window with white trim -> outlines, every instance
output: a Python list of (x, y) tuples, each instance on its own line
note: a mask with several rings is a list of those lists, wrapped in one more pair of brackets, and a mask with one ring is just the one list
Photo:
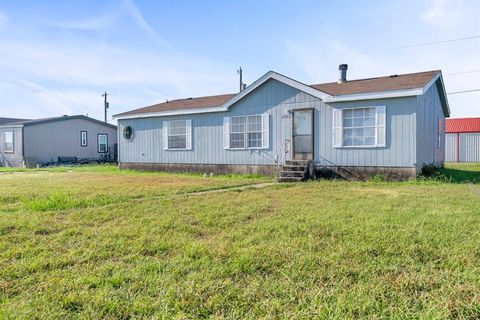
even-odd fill
[(97, 137), (97, 148), (99, 153), (107, 153), (108, 151), (108, 135), (106, 134), (98, 134)]
[(269, 148), (269, 114), (258, 114), (260, 115), (237, 116), (224, 118), (224, 149), (260, 149)]
[(250, 148), (261, 148), (263, 139), (262, 136), (263, 132), (262, 127), (262, 115), (255, 115), (253, 116), (248, 116), (247, 119), (247, 147)]
[(164, 121), (164, 150), (187, 150), (191, 149), (191, 120), (174, 120), (170, 121)]
[(245, 147), (245, 117), (241, 116), (243, 117), (231, 117), (230, 124), (230, 148), (233, 149), (244, 149)]
[(13, 131), (6, 131), (8, 132), (4, 132), (4, 152), (13, 153), (14, 151), (14, 146)]
[(366, 107), (343, 109), (338, 109), (334, 110), (334, 147), (380, 147), (385, 146), (385, 106), (377, 106), (375, 107)]
[(86, 147), (88, 142), (87, 139), (87, 131), (81, 131), (81, 147)]

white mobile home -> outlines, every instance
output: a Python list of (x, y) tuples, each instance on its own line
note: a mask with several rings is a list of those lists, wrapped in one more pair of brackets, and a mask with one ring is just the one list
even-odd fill
[(280, 170), (294, 160), (305, 160), (320, 173), (330, 171), (341, 174), (347, 172), (358, 177), (380, 174), (388, 178), (399, 179), (415, 176), (422, 166), (428, 164), (442, 165), (444, 161), (444, 121), (450, 112), (440, 70), (349, 81), (346, 78), (346, 65), (340, 65), (340, 81), (330, 83), (307, 85), (272, 71), (263, 76), (239, 93), (174, 100), (115, 115), (119, 128), (119, 163), (121, 168), (160, 170), (219, 172), (245, 172), (268, 173)]

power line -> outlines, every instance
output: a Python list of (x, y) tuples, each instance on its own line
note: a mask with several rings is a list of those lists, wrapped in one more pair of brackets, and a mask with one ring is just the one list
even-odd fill
[(479, 89), (475, 89), (467, 90), (452, 92), (447, 93), (448, 95), (457, 94), (465, 93), (476, 92), (480, 91), (480, 87)]
[(464, 37), (437, 41), (431, 42), (427, 42), (409, 45), (395, 47), (383, 49), (378, 51), (385, 51), (401, 49), (410, 48), (416, 47), (433, 45), (438, 44), (445, 43), (468, 40), (480, 38), (480, 35), (473, 35), (475, 36)]
[(480, 69), (476, 70), (472, 70), (468, 71), (457, 72), (445, 74), (446, 75), (457, 75), (462, 74), (475, 73), (480, 72)]

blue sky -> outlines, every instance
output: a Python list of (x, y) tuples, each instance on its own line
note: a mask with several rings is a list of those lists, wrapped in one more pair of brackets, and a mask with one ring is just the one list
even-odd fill
[[(366, 1), (152, 1), (141, 0), (69, 1), (0, 0), (0, 116), (36, 118), (69, 114), (86, 114), (101, 119), (103, 115), (102, 92), (106, 89), (110, 94), (110, 115), (168, 99), (236, 92), (238, 80), (236, 69), (243, 65), (245, 82), (250, 83), (268, 71), (273, 70), (306, 83), (336, 82), (339, 63), (349, 63), (348, 79), (352, 79), (436, 69), (442, 69), (448, 92), (480, 88), (480, 38), (433, 45), (399, 49), (390, 48), (420, 43), (480, 35), (480, 0)], [(480, 92), (448, 96), (453, 116), (480, 116)]]

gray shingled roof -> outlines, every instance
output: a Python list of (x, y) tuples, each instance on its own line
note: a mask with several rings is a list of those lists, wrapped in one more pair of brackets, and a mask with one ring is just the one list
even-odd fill
[(112, 124), (106, 123), (102, 121), (82, 115), (74, 115), (70, 116), (64, 115), (65, 116), (47, 118), (30, 120), (20, 119), (16, 119), (20, 121), (17, 121), (5, 123), (0, 123), (0, 126), (28, 126), (48, 123), (53, 122), (68, 120), (77, 119), (83, 119), (89, 121), (95, 122), (100, 124), (114, 128), (116, 128), (116, 126)]
[(6, 118), (0, 117), (0, 125), (7, 124), (7, 123), (11, 123), (23, 121), (26, 121), (26, 119), (12, 118)]

